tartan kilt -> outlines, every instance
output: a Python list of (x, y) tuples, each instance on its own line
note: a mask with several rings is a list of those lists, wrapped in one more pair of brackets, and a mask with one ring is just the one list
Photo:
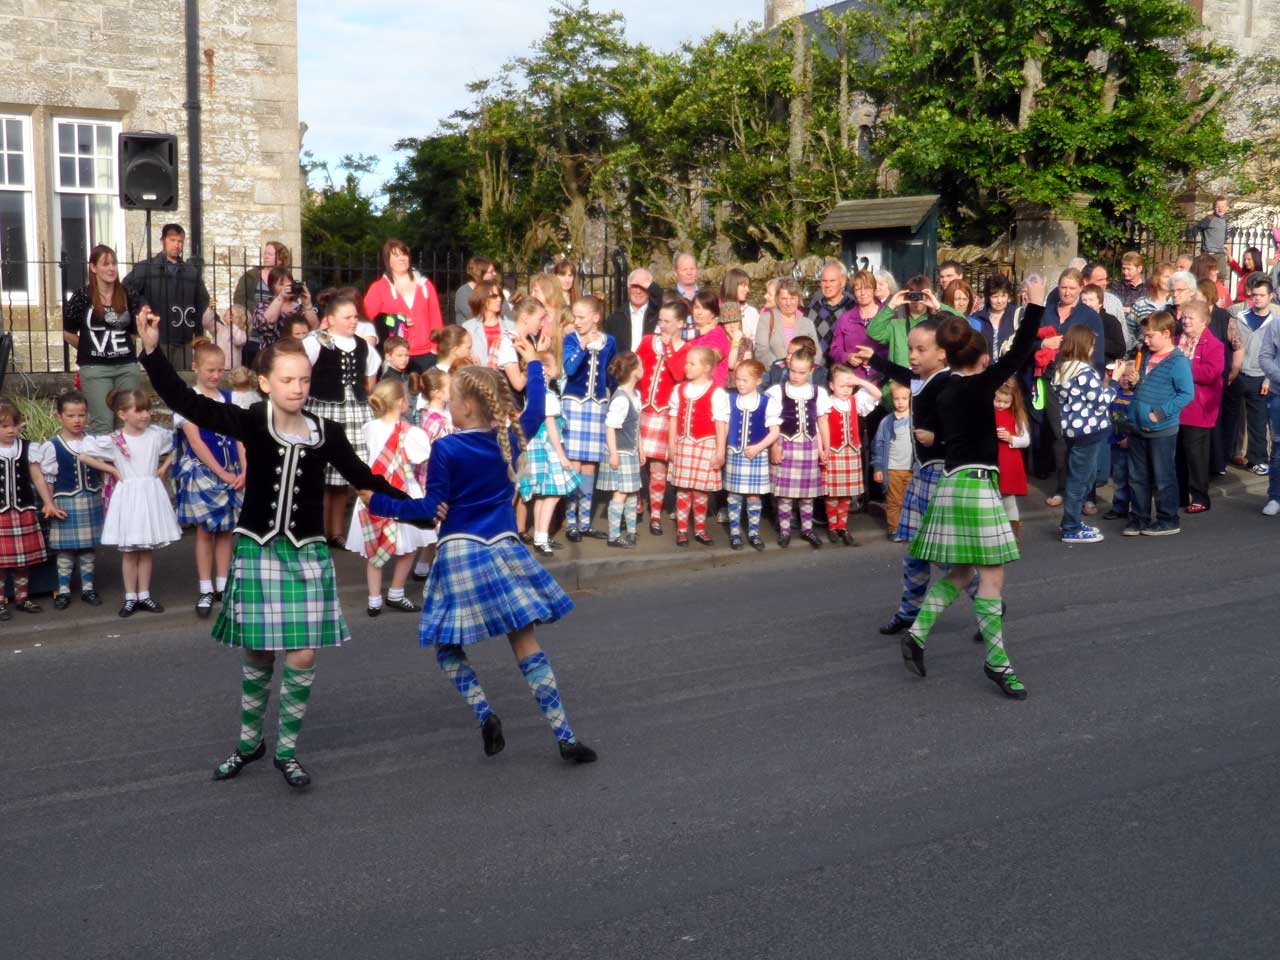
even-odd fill
[(606, 453), (606, 427), (607, 401), (565, 397), (561, 401), (562, 413), (566, 421), (566, 428), (562, 438), (568, 460), (586, 463), (598, 463)]
[(989, 468), (962, 468), (942, 476), (930, 502), (921, 527), (908, 549), (911, 556), (934, 563), (956, 564), (999, 565), (1019, 559), (1020, 553), (999, 492), (996, 471)]
[(351, 638), (338, 598), (335, 576), (328, 546), (321, 541), (296, 547), (284, 536), (277, 536), (264, 545), (247, 536), (238, 534), (222, 607), (213, 629), (213, 637), (224, 645), (256, 650), (288, 650), (337, 646)]
[(825, 497), (846, 498), (858, 497), (863, 494), (865, 487), (861, 449), (855, 446), (836, 449), (829, 452), (828, 459), (822, 470)]
[[(360, 401), (356, 396), (353, 388), (348, 386), (344, 391), (344, 401), (339, 403), (309, 397), (305, 406), (306, 410), (316, 416), (334, 421), (343, 427), (348, 441), (358, 457), (365, 462), (369, 462), (369, 454), (363, 436), (362, 427), (373, 415), (367, 402)], [(348, 481), (333, 465), (326, 465), (325, 485), (347, 487)]]
[(720, 471), (712, 466), (716, 450), (716, 437), (699, 440), (686, 437), (677, 437), (675, 448), (671, 452), (671, 465), (667, 483), (679, 489), (708, 492), (719, 491), (722, 487)]
[(224, 533), (233, 531), (237, 523), (242, 503), (242, 493), (216, 477), (207, 466), (194, 457), (182, 457), (175, 479), (177, 490), (177, 518), (180, 526), (199, 526), (211, 533)]
[(83, 490), (74, 494), (54, 497), (54, 505), (68, 513), (66, 520), (51, 519), (47, 540), (49, 549), (55, 551), (75, 551), (95, 548), (100, 544), (104, 520), (104, 506), (101, 492)]
[(896, 537), (900, 540), (908, 542), (913, 539), (920, 528), (942, 472), (942, 465), (935, 463), (920, 468), (912, 477), (905, 492)]
[(607, 456), (600, 464), (595, 488), (605, 491), (616, 491), (626, 493), (638, 493), (641, 488), (640, 466), (638, 453), (619, 451), (619, 467), (616, 471), (609, 464)]
[(754, 459), (747, 458), (743, 452), (728, 449), (726, 453), (726, 461), (724, 469), (724, 489), (728, 492), (741, 495), (766, 495), (772, 491), (768, 450), (761, 451)]
[(555, 622), (573, 610), (575, 604), (521, 541), (513, 535), (507, 535), (491, 544), (463, 537), (450, 537), (441, 542), (426, 585), (419, 634), (420, 645), (469, 645), (494, 636), (504, 635), (530, 625)]
[(657, 412), (642, 410), (640, 414), (640, 449), (648, 460), (666, 461), (669, 456), (669, 435), (670, 417), (667, 412)]
[(11, 508), (0, 512), (0, 569), (26, 568), (47, 560), (46, 544), (40, 525), (40, 512), (35, 509), (20, 510)]
[(791, 499), (813, 499), (822, 495), (823, 489), (821, 468), (817, 452), (817, 439), (792, 440), (784, 438), (778, 441), (781, 445), (783, 463), (771, 466), (772, 493), (776, 497)]
[[(578, 474), (564, 467), (555, 451), (546, 438), (546, 429), (544, 423), (526, 446), (523, 456), (518, 479), (518, 490), (520, 498), (526, 502), (534, 497), (547, 496), (565, 496), (577, 489), (581, 482)], [(557, 423), (563, 431), (563, 421)]]

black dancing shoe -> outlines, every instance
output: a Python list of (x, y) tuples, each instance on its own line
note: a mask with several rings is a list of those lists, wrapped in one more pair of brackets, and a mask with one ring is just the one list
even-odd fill
[(213, 595), (215, 602), (221, 603), (223, 600), (224, 590), (215, 590)]
[(791, 535), (788, 531), (783, 533), (779, 534), (777, 542), (779, 547), (784, 548), (788, 548), (791, 541)]
[(559, 550), (564, 548), (564, 544), (561, 542), (553, 538), (548, 538), (547, 545), (553, 550)]
[(1016, 700), (1027, 700), (1028, 692), (1025, 687), (1013, 672), (1007, 667), (1003, 670), (994, 669), (989, 663), (984, 663), (984, 672), (987, 677), (997, 684), (1005, 695)]
[(714, 540), (704, 533), (695, 533), (694, 538), (697, 542), (705, 546), (710, 546), (714, 545)]
[(367, 606), (366, 611), (368, 618), (376, 618), (382, 613), (382, 605), (376, 607), (372, 606)]
[(836, 529), (828, 528), (827, 537), (828, 535), (828, 541), (833, 544), (837, 542), (839, 533)]
[(141, 612), (158, 613), (163, 613), (165, 609), (162, 604), (150, 597), (138, 599), (136, 606), (136, 610)]
[(625, 538), (628, 543), (631, 547), (637, 547), (637, 536), (635, 532), (631, 533), (626, 535)]
[(581, 532), (573, 528), (569, 528), (565, 534), (566, 538), (569, 542), (574, 544), (581, 543), (583, 538)]
[(209, 618), (215, 601), (214, 593), (201, 593), (197, 601), (195, 607), (195, 612), (199, 618), (204, 619)]
[(561, 756), (565, 761), (577, 764), (594, 763), (597, 759), (596, 752), (581, 742), (575, 741), (571, 743), (559, 742), (559, 751)]
[(265, 741), (260, 741), (258, 746), (251, 754), (241, 754), (238, 750), (214, 768), (212, 779), (218, 781), (231, 779), (239, 775), (244, 766), (263, 757), (266, 749)]
[(94, 607), (101, 606), (103, 602), (98, 593), (94, 590), (89, 590), (82, 592), (81, 597), (82, 602)]
[(37, 603), (26, 597), (23, 601), (13, 603), (13, 608), (29, 614), (37, 614), (43, 612), (43, 608)]
[(620, 537), (608, 540), (607, 547), (611, 548), (630, 549), (632, 545), (629, 540), (620, 536)]
[(71, 599), (70, 593), (58, 593), (54, 599), (54, 607), (58, 610), (65, 610), (70, 605)]
[(608, 541), (609, 537), (606, 531), (593, 528), (588, 528), (581, 531), (581, 536), (592, 539)]
[(735, 535), (730, 536), (729, 544), (730, 548), (735, 551), (741, 551), (743, 548), (743, 542), (741, 536)]
[(816, 533), (812, 530), (802, 530), (800, 534), (800, 538), (810, 544), (813, 549), (821, 549), (821, 542)]
[(384, 606), (389, 609), (407, 613), (414, 613), (419, 612), (419, 607), (406, 597), (402, 597), (395, 599), (387, 598), (384, 602)]
[(118, 613), (121, 618), (127, 618), (133, 616), (136, 610), (138, 601), (135, 599), (126, 599), (123, 604)]
[(758, 551), (762, 551), (765, 549), (765, 545), (763, 541), (759, 536), (753, 534), (748, 537), (748, 542), (752, 548)]
[(523, 532), (519, 534), (520, 540), (527, 545), (531, 545), (533, 543), (533, 539), (532, 535), (527, 532)]
[(291, 788), (299, 789), (307, 787), (311, 781), (310, 775), (296, 758), (285, 758), (275, 757), (273, 763), (276, 768), (281, 771), (286, 782)]
[(11, 619), (12, 615), (8, 605), (0, 602), (0, 621), (8, 621)]
[(654, 536), (663, 536), (663, 528), (661, 522), (651, 522), (649, 525), (649, 532)]
[(858, 547), (858, 541), (851, 535), (847, 529), (843, 529), (839, 531), (840, 540), (844, 545), (850, 547)]
[(972, 638), (974, 643), (984, 643), (984, 638), (981, 630), (976, 630)]
[(535, 543), (533, 549), (536, 554), (543, 557), (553, 557), (555, 553), (554, 549), (548, 544), (539, 544)]
[(496, 714), (490, 713), (481, 726), (484, 754), (489, 757), (495, 756), (505, 748), (505, 740), (500, 719)]
[(428, 579), (428, 574), (419, 574), (415, 571), (411, 575), (412, 579), (416, 582), (424, 582)]
[(682, 535), (678, 534), (675, 541), (675, 546), (679, 548), (687, 548), (689, 543), (689, 539), (687, 535)]
[(896, 612), (888, 622), (879, 627), (879, 633), (883, 635), (894, 635), (910, 627), (914, 622), (914, 618), (909, 619)]
[(913, 636), (908, 633), (900, 641), (901, 651), (907, 671), (924, 678), (926, 674), (924, 658), (924, 649), (918, 644)]

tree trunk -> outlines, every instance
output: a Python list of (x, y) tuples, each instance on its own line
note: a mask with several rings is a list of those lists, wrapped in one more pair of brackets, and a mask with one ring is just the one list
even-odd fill
[(845, 23), (840, 26), (839, 35), (839, 135), (842, 150), (847, 153), (850, 145), (849, 127), (850, 123), (849, 78), (849, 26)]
[(1018, 130), (1025, 130), (1036, 107), (1036, 94), (1043, 85), (1042, 62), (1041, 56), (1043, 52), (1045, 37), (1044, 33), (1038, 33), (1032, 49), (1025, 57), (1022, 72), (1024, 83), (1020, 94)]
[(804, 257), (807, 244), (807, 226), (800, 186), (807, 127), (807, 49), (805, 24), (799, 17), (791, 21), (793, 52), (791, 75), (793, 91), (789, 107), (790, 118), (788, 148), (789, 183), (788, 187), (791, 207), (790, 242), (792, 256), (797, 259)]
[(562, 187), (569, 203), (564, 213), (565, 224), (571, 246), (575, 256), (580, 257), (586, 254), (587, 199), (580, 178), (580, 173), (577, 161), (571, 154), (567, 141), (566, 126), (562, 115), (560, 91), (558, 86), (553, 89), (552, 96), (557, 154), (557, 161)]

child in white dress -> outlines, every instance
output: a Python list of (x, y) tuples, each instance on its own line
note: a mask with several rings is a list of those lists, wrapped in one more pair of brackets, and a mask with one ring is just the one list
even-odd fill
[[(395, 487), (414, 499), (425, 495), (421, 477), (425, 475), (423, 468), (430, 455), (431, 443), (424, 431), (403, 420), (410, 400), (402, 380), (390, 378), (379, 381), (369, 396), (369, 403), (378, 417), (364, 424), (361, 433), (374, 474), (384, 476)], [(435, 532), (402, 522), (372, 518), (363, 503), (358, 502), (353, 513), (346, 543), (348, 549), (365, 557), (368, 588), (368, 616), (375, 617), (381, 613), (384, 603), (381, 591), (383, 566), (394, 558), (391, 582), (385, 603), (388, 608), (405, 612), (417, 612), (419, 608), (405, 596), (405, 586), (418, 551), (436, 542)]]
[(124, 554), (122, 566), (126, 600), (118, 613), (122, 617), (130, 617), (137, 611), (163, 612), (163, 606), (150, 597), (153, 550), (179, 540), (182, 536), (163, 476), (167, 473), (173, 459), (174, 436), (172, 431), (151, 424), (150, 397), (137, 389), (112, 391), (108, 401), (123, 427), (105, 437), (97, 437), (92, 455), (114, 464), (122, 479), (114, 485), (104, 523), (102, 544), (117, 546)]

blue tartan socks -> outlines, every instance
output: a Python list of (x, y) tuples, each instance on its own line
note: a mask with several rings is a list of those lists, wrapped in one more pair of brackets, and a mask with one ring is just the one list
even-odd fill
[(265, 713), (269, 698), (274, 663), (257, 664), (246, 661), (242, 664), (241, 725), (237, 752), (245, 756), (253, 753), (262, 741)]
[(623, 515), (623, 503), (611, 499), (608, 505), (608, 535), (610, 540), (616, 540), (621, 539), (621, 531)]
[(78, 552), (81, 587), (82, 592), (94, 591), (96, 559), (94, 549), (85, 549)]
[(565, 511), (565, 528), (568, 530), (578, 530), (578, 497), (576, 492), (572, 492), (564, 497)]
[(276, 758), (281, 760), (295, 758), (297, 741), (302, 727), (315, 675), (315, 668), (301, 669), (286, 665), (281, 686), (279, 700), (279, 721)]
[(591, 529), (591, 523), (592, 503), (594, 492), (595, 477), (594, 473), (582, 473), (581, 482), (577, 495), (578, 505), (578, 530), (586, 531)]
[(924, 598), (920, 611), (909, 631), (911, 637), (918, 646), (924, 647), (930, 630), (940, 615), (959, 595), (959, 591), (949, 578), (940, 578), (932, 584)]
[(58, 551), (56, 561), (58, 584), (58, 593), (63, 594), (70, 593), (70, 586), (74, 565), (75, 554), (70, 551)]
[(519, 662), (519, 667), (530, 687), (536, 701), (559, 743), (575, 743), (576, 739), (567, 721), (561, 702), (553, 672), (545, 653), (540, 651)]
[(623, 504), (623, 518), (624, 524), (629, 532), (630, 536), (635, 537), (638, 529), (638, 504), (639, 502), (637, 494), (627, 494)]
[(436, 649), (437, 662), (441, 669), (452, 682), (466, 703), (472, 707), (477, 723), (482, 724), (492, 711), (474, 671), (471, 667), (461, 645), (438, 645)]
[(728, 493), (727, 498), (727, 509), (729, 521), (729, 531), (731, 538), (741, 539), (741, 513), (744, 497), (736, 493)]
[(760, 533), (760, 529), (762, 513), (762, 498), (757, 495), (748, 495), (746, 499), (748, 519), (748, 535), (754, 537), (758, 537)]
[(904, 619), (914, 621), (920, 612), (920, 606), (929, 587), (931, 575), (931, 567), (930, 563), (907, 554), (903, 559), (903, 590), (899, 610), (899, 616)]

